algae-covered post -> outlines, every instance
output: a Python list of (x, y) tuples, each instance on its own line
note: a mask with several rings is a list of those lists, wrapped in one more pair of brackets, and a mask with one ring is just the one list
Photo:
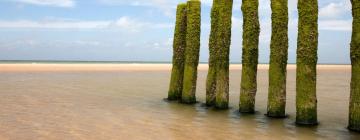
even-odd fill
[(217, 40), (216, 34), (218, 29), (219, 15), (219, 2), (222, 0), (213, 0), (213, 4), (211, 10), (211, 28), (209, 40), (209, 66), (206, 84), (206, 104), (207, 106), (211, 106), (215, 105), (216, 95), (215, 97), (216, 81), (216, 72), (217, 72), (216, 68), (217, 64), (216, 63), (218, 60), (217, 55), (218, 51)]
[(201, 4), (199, 0), (191, 0), (187, 2), (187, 28), (186, 39), (185, 60), (184, 77), (183, 84), (183, 88), (181, 102), (190, 104), (192, 103), (196, 103), (196, 98), (195, 94), (196, 90), (197, 72), (197, 69), (199, 61), (200, 39), (200, 34), (201, 14), (200, 16), (201, 8)]
[(207, 105), (215, 105), (215, 107), (220, 109), (224, 109), (228, 108), (229, 98), (229, 58), (231, 39), (231, 24), (232, 10), (233, 0), (214, 0), (211, 15), (211, 28), (209, 48), (210, 52), (209, 66), (209, 70), (207, 80), (206, 90), (207, 95), (206, 102)]
[(269, 79), (268, 99), (267, 112), (267, 116), (272, 117), (286, 117), (285, 111), (286, 103), (286, 80), (288, 52), (288, 0), (271, 0), (272, 18), (272, 32), (270, 48), (271, 48), (270, 58)]
[(231, 28), (232, 20), (231, 22), (232, 14), (232, 10), (233, 0), (222, 0), (220, 4), (219, 14), (219, 18), (217, 35), (216, 35), (218, 47), (219, 47), (217, 57), (218, 59), (216, 77), (216, 87), (215, 94), (216, 96), (215, 107), (220, 109), (224, 109), (228, 108), (229, 100), (229, 59), (231, 40)]
[(317, 0), (298, 0), (299, 23), (298, 24), (297, 60), (296, 79), (296, 123), (306, 125), (317, 125), (317, 108), (316, 85), (316, 70), (317, 60), (318, 32), (318, 4)]
[(177, 6), (176, 24), (175, 29), (173, 45), (173, 51), (172, 68), (171, 79), (168, 94), (168, 100), (176, 100), (181, 99), (182, 89), (183, 85), (184, 69), (185, 54), (186, 40), (186, 7), (187, 7), (186, 3), (182, 3)]
[(351, 90), (349, 110), (349, 124), (348, 128), (351, 130), (356, 131), (360, 131), (360, 1), (358, 0), (351, 0), (352, 5), (353, 25), (352, 37), (351, 46), (351, 59), (352, 67), (351, 86)]
[(257, 89), (257, 79), (256, 81), (257, 76), (258, 54), (258, 47), (260, 30), (260, 26), (258, 12), (258, 7), (259, 3), (258, 0), (242, 0), (242, 7), (241, 7), (243, 14), (243, 44), (242, 67), (242, 71), (240, 95), (239, 111), (245, 113), (253, 113), (255, 105), (255, 97)]

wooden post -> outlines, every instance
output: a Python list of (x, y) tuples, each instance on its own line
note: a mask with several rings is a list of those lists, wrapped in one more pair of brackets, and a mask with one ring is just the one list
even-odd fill
[(195, 94), (196, 90), (197, 72), (197, 69), (199, 61), (200, 40), (200, 36), (201, 14), (201, 2), (198, 0), (191, 0), (187, 2), (187, 29), (186, 40), (185, 59), (185, 63), (184, 78), (183, 85), (182, 98), (181, 102), (189, 104), (196, 103), (196, 98)]
[(207, 105), (213, 105), (219, 109), (227, 109), (229, 101), (229, 58), (231, 39), (231, 24), (232, 10), (233, 0), (215, 0), (213, 5), (211, 18), (212, 18), (212, 26), (210, 38), (210, 43), (209, 47), (210, 51), (210, 55), (209, 70), (207, 82)]
[(257, 92), (257, 79), (256, 81), (257, 76), (258, 54), (258, 46), (259, 42), (260, 26), (258, 12), (258, 7), (259, 3), (258, 0), (242, 0), (242, 4), (243, 20), (244, 21), (243, 26), (243, 40), (242, 71), (240, 95), (239, 111), (243, 113), (254, 113), (256, 90)]
[(213, 3), (211, 11), (211, 30), (209, 40), (209, 66), (206, 84), (206, 104), (207, 106), (211, 106), (215, 105), (216, 95), (215, 96), (216, 84), (216, 75), (217, 69), (216, 71), (217, 64), (216, 64), (218, 60), (217, 55), (218, 51), (217, 40), (217, 36), (219, 17), (219, 4), (220, 0), (213, 0)]
[(271, 52), (270, 57), (269, 80), (268, 99), (267, 112), (267, 116), (272, 117), (286, 117), (285, 111), (286, 103), (286, 75), (287, 71), (288, 49), (288, 0), (271, 0), (272, 16), (272, 27), (271, 46), (270, 44)]
[(352, 69), (351, 86), (351, 90), (349, 112), (349, 124), (348, 128), (351, 130), (356, 131), (360, 131), (360, 1), (358, 0), (351, 0), (352, 5), (353, 25), (352, 37), (351, 46), (351, 55)]
[(299, 0), (298, 3), (299, 18), (298, 29), (298, 42), (297, 55), (296, 94), (296, 123), (303, 125), (315, 125), (318, 123), (317, 118), (317, 108), (316, 85), (316, 75), (317, 56), (318, 38), (318, 0)]
[(185, 56), (186, 38), (186, 7), (187, 7), (186, 3), (185, 3), (177, 5), (177, 9), (176, 24), (175, 29), (173, 45), (173, 51), (172, 68), (171, 79), (168, 94), (168, 100), (176, 100), (181, 99), (181, 96), (183, 87), (184, 67)]
[(233, 0), (222, 0), (220, 4), (219, 15), (220, 19), (218, 23), (217, 42), (219, 48), (218, 53), (219, 51), (217, 58), (218, 58), (216, 78), (216, 88), (215, 92), (216, 98), (215, 107), (221, 109), (226, 109), (228, 108), (229, 100), (229, 59), (231, 40), (232, 10)]

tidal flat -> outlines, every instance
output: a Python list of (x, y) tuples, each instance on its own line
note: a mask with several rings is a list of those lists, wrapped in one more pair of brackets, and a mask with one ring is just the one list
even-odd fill
[(205, 107), (205, 86), (207, 70), (207, 65), (201, 64), (199, 68), (196, 97), (199, 103), (192, 105), (186, 105), (175, 102), (168, 102), (163, 100), (167, 95), (170, 77), (171, 64), (0, 64), (0, 139), (84, 139), (88, 140), (111, 139), (187, 139), (282, 139), (360, 139), (360, 133), (351, 132), (347, 130), (348, 112), (350, 89), (351, 70), (349, 65), (319, 65), (317, 81), (318, 115), (319, 125), (312, 127), (295, 126), (295, 66), (289, 64), (287, 78), (287, 110), (288, 118), (282, 119), (272, 119), (265, 116), (267, 103), (268, 77), (268, 65), (259, 65), (258, 76), (258, 91), (256, 97), (256, 114), (238, 114), (238, 108), (240, 89), (241, 65), (231, 65), (230, 72), (230, 110), (217, 110)]

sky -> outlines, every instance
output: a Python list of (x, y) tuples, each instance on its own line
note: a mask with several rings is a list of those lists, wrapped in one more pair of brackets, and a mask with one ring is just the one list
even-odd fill
[[(163, 61), (170, 62), (172, 58), (172, 48), (176, 11), (176, 5), (187, 0), (0, 0), (0, 60), (60, 60), (93, 61)], [(319, 63), (334, 64), (350, 64), (349, 52), (350, 46), (352, 21), (350, 0), (319, 0), (319, 44), (318, 49)], [(270, 0), (259, 0), (259, 10), (261, 29), (259, 48), (259, 63), (269, 63), (271, 28), (271, 15)], [(232, 39), (230, 61), (234, 63), (241, 62), (242, 48), (242, 23), (241, 0), (234, 0), (232, 23)], [(208, 44), (210, 28), (210, 13), (212, 0), (201, 0), (202, 8), (200, 62), (207, 62), (209, 56), (208, 51)], [(289, 0), (289, 63), (296, 63), (297, 24), (297, 0)]]

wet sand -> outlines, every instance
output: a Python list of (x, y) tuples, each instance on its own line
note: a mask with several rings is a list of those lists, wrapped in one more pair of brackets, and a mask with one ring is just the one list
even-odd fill
[[(165, 71), (170, 71), (172, 66), (171, 64), (0, 64), (0, 72), (15, 72), (24, 71), (22, 72), (31, 71), (86, 71)], [(317, 65), (318, 69), (337, 70), (350, 70), (351, 66), (349, 65)], [(241, 64), (230, 64), (230, 70), (241, 70)], [(257, 69), (264, 70), (269, 69), (269, 65), (263, 64), (259, 64)], [(198, 70), (208, 70), (208, 64), (199, 64)], [(292, 70), (296, 69), (296, 65), (292, 64), (288, 64), (288, 70)]]
[(237, 114), (240, 89), (241, 65), (232, 65), (230, 73), (230, 103), (231, 109), (223, 111), (203, 107), (201, 103), (205, 101), (205, 83), (207, 71), (207, 65), (200, 65), (198, 78), (197, 99), (200, 103), (193, 105), (185, 105), (174, 102), (166, 102), (162, 99), (167, 96), (171, 65), (165, 64), (0, 64), (0, 139), (114, 139), (227, 139), (360, 139), (360, 133), (349, 132), (346, 128), (347, 124), (350, 75), (350, 66), (344, 65), (318, 65), (318, 116), (320, 124), (315, 127), (300, 127), (295, 125), (295, 65), (289, 65), (288, 69), (287, 92), (287, 112), (290, 116), (285, 119), (271, 119), (264, 116), (266, 111), (268, 80), (267, 65), (260, 65), (258, 75), (258, 91), (256, 99), (256, 107), (257, 113), (253, 115)]

